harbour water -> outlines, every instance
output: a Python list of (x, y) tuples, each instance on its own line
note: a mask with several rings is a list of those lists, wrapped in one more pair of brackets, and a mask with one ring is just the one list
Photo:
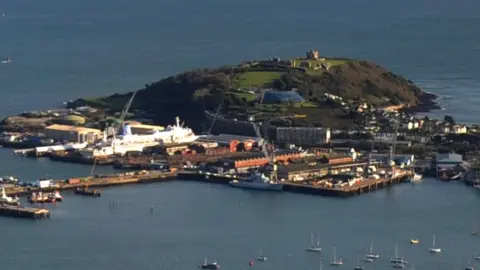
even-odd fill
[[(103, 0), (63, 1), (4, 0), (0, 4), (0, 45), (0, 58), (10, 57), (13, 63), (0, 65), (1, 115), (48, 107), (76, 97), (93, 96), (135, 89), (145, 84), (189, 68), (210, 67), (250, 59), (297, 55), (312, 47), (317, 47), (321, 54), (367, 59), (378, 63), (421, 84), (427, 90), (440, 94), (445, 111), (431, 113), (435, 115), (452, 114), (459, 122), (478, 122), (480, 75), (477, 71), (480, 57), (479, 13), (480, 2), (474, 0), (454, 1), (406, 0), (398, 3), (377, 0), (355, 1), (252, 1), (235, 2), (214, 0), (206, 2), (187, 0), (144, 0), (140, 2)], [(370, 241), (374, 240), (374, 249), (383, 257), (367, 269), (386, 269), (395, 243), (405, 259), (414, 263), (416, 269), (460, 269), (480, 251), (479, 238), (470, 235), (476, 222), (480, 222), (476, 205), (480, 197), (476, 191), (456, 183), (442, 183), (427, 178), (419, 185), (406, 184), (345, 200), (295, 194), (267, 193), (236, 189), (225, 186), (186, 182), (173, 182), (105, 189), (100, 199), (78, 197), (66, 194), (66, 201), (52, 207), (52, 220), (36, 221), (1, 218), (0, 262), (3, 269), (120, 269), (192, 269), (201, 264), (206, 256), (228, 269), (247, 269), (249, 261), (262, 251), (269, 261), (253, 266), (260, 269), (318, 269), (318, 255), (306, 253), (311, 231), (319, 233), (327, 270), (332, 247), (337, 247), (337, 256), (345, 260), (345, 268), (353, 269), (360, 252), (366, 251)], [(0, 175), (17, 175), (21, 180), (32, 181), (44, 177), (64, 178), (89, 174), (92, 167), (37, 159), (14, 157), (9, 149), (0, 149)], [(428, 254), (434, 232), (443, 254)], [(409, 238), (420, 238), (420, 245), (409, 246)], [(110, 172), (112, 168), (97, 166), (96, 173)]]

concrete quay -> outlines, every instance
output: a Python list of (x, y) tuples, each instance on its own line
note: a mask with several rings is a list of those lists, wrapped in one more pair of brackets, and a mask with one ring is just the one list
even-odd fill
[(0, 204), (0, 215), (4, 216), (15, 217), (29, 218), (33, 219), (48, 218), (50, 217), (50, 211), (47, 209), (43, 209), (26, 207), (18, 206), (6, 205)]
[[(308, 194), (314, 194), (324, 196), (345, 197), (349, 197), (366, 193), (397, 184), (402, 183), (410, 176), (410, 172), (406, 171), (405, 172), (399, 173), (393, 178), (382, 177), (377, 179), (373, 178), (366, 179), (350, 186), (337, 187), (330, 187), (317, 185), (305, 184), (299, 182), (283, 181), (283, 191)], [(211, 183), (228, 184), (228, 182), (235, 179), (241, 180), (243, 179), (234, 175), (209, 173), (205, 172), (185, 171), (177, 173), (177, 179), (181, 180), (198, 181)]]
[[(20, 187), (6, 188), (5, 191), (8, 196), (18, 195), (19, 196), (32, 194), (32, 192), (45, 191), (45, 192), (57, 190), (72, 190), (78, 187), (105, 187), (118, 185), (135, 184), (166, 181), (175, 179), (176, 177), (175, 173), (167, 172), (148, 171), (146, 172), (134, 172), (111, 175), (103, 177), (72, 178), (65, 180), (58, 180), (54, 181), (56, 185), (55, 186), (41, 189), (34, 187)], [(73, 182), (72, 179), (78, 180)]]

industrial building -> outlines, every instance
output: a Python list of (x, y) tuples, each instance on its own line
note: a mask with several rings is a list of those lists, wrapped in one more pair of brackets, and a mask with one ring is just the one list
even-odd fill
[(316, 146), (330, 143), (331, 136), (331, 132), (329, 128), (311, 127), (278, 127), (276, 131), (276, 141), (279, 143), (283, 143), (294, 144), (302, 146)]
[(263, 143), (264, 139), (261, 138), (244, 136), (225, 134), (221, 134), (219, 135), (208, 135), (202, 136), (195, 141), (198, 143), (217, 143), (218, 146), (227, 147), (233, 152), (238, 150), (245, 151), (250, 151), (254, 145), (258, 145)]
[(49, 126), (45, 128), (45, 136), (48, 138), (53, 139), (57, 141), (65, 141), (82, 143), (87, 142), (93, 142), (98, 139), (102, 137), (102, 131), (98, 129), (89, 128), (73, 126), (55, 124)]
[[(393, 160), (397, 166), (404, 167), (412, 165), (414, 161), (414, 155), (401, 155), (395, 154), (397, 155), (393, 155)], [(388, 154), (371, 154), (371, 159), (377, 161), (382, 162), (388, 164), (389, 158), (390, 160), (390, 155)]]
[(463, 163), (463, 160), (462, 155), (453, 153), (448, 153), (444, 154), (437, 154), (436, 161), (437, 170), (447, 169), (452, 168)]

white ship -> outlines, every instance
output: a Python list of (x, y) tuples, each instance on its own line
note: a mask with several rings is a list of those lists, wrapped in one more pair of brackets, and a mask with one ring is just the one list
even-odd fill
[(262, 173), (256, 172), (257, 173), (253, 173), (245, 180), (240, 181), (236, 180), (233, 180), (229, 182), (229, 184), (235, 187), (246, 188), (254, 189), (267, 190), (282, 190), (284, 185), (275, 181), (271, 181), (270, 178), (266, 176)]
[(130, 125), (126, 124), (123, 127), (123, 134), (108, 141), (105, 137), (102, 141), (96, 144), (80, 150), (79, 151), (82, 155), (89, 158), (94, 157), (117, 155), (124, 155), (128, 152), (142, 152), (144, 148), (164, 144), (176, 144), (193, 142), (198, 138), (190, 128), (183, 127), (180, 123), (179, 117), (176, 117), (176, 122), (174, 126), (168, 126), (164, 131), (157, 131), (153, 134), (143, 135), (132, 134), (131, 131)]

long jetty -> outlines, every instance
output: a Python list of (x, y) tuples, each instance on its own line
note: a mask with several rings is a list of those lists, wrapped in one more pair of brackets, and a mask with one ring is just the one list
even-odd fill
[(71, 178), (66, 180), (54, 180), (54, 186), (41, 189), (37, 187), (18, 187), (6, 188), (5, 191), (8, 196), (18, 195), (19, 196), (32, 194), (32, 192), (62, 190), (69, 190), (87, 186), (90, 187), (105, 187), (119, 185), (134, 184), (156, 182), (171, 180), (176, 178), (175, 172), (168, 172), (146, 171), (144, 172), (131, 172), (112, 175), (108, 175), (104, 177)]
[(28, 207), (16, 206), (0, 204), (0, 215), (5, 216), (16, 217), (29, 218), (36, 219), (45, 218), (49, 218), (50, 216), (50, 211), (47, 209), (32, 208)]

